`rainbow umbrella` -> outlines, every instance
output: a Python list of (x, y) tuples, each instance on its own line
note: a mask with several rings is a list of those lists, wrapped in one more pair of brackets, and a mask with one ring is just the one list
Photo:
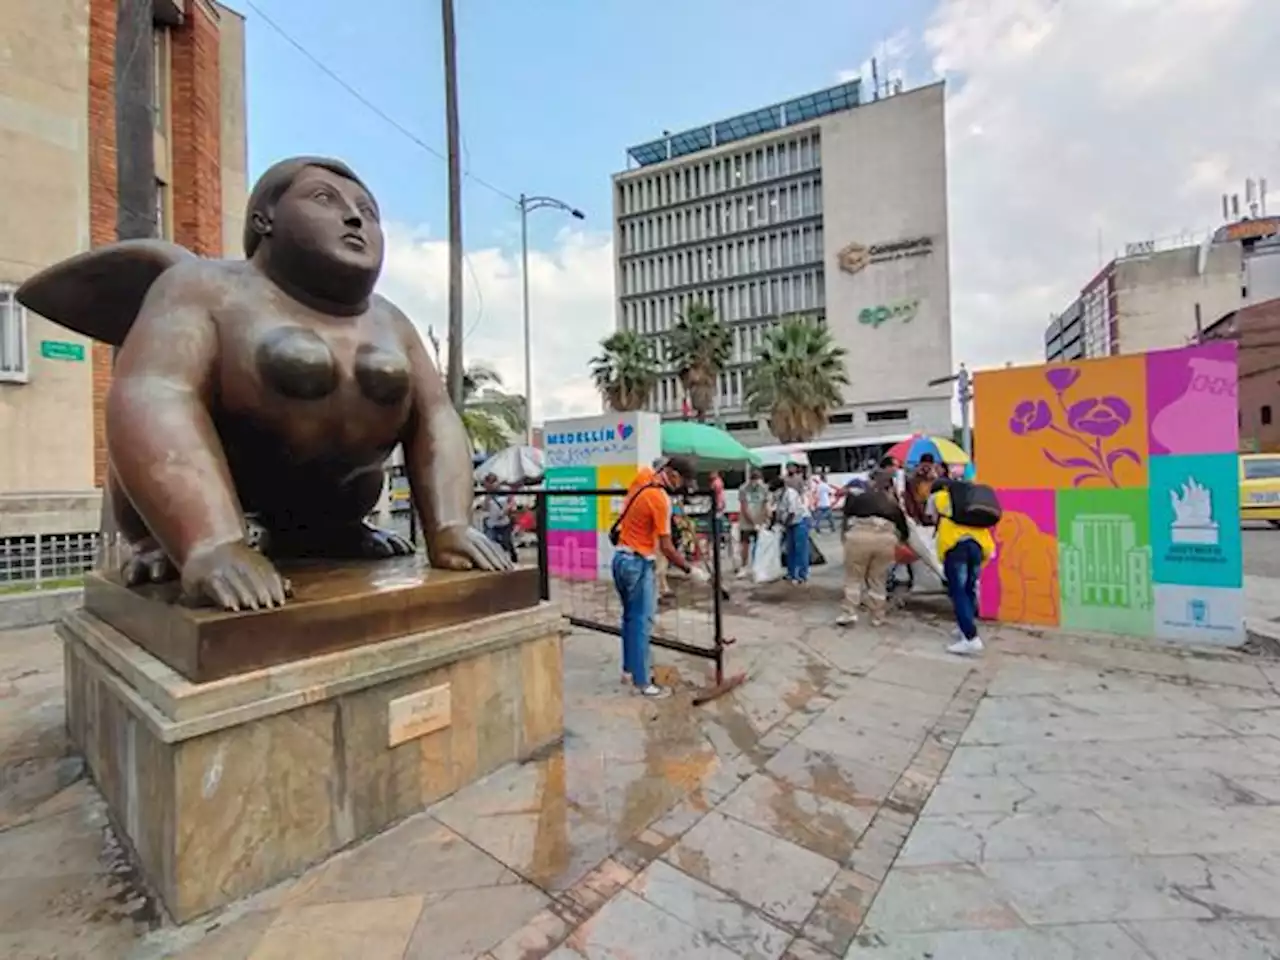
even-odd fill
[(949, 439), (916, 434), (896, 444), (888, 450), (886, 455), (893, 457), (905, 466), (917, 464), (925, 454), (930, 454), (936, 462), (950, 464), (968, 464), (970, 459), (959, 446)]

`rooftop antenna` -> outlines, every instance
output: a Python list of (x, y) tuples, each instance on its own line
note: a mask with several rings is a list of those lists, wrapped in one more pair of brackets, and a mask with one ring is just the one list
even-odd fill
[(873, 84), (873, 99), (877, 101), (880, 97), (880, 85), (878, 75), (878, 65), (876, 57), (871, 57), (871, 68)]
[(1232, 219), (1237, 220), (1240, 218), (1240, 199), (1238, 194), (1232, 194), (1231, 199)]
[(1267, 194), (1267, 179), (1264, 177), (1259, 179), (1259, 202), (1262, 216), (1266, 218), (1267, 214), (1266, 200)]
[(1250, 212), (1250, 216), (1255, 219), (1258, 215), (1258, 202), (1256, 188), (1256, 181), (1252, 178), (1247, 178), (1245, 183), (1246, 199), (1246, 204)]

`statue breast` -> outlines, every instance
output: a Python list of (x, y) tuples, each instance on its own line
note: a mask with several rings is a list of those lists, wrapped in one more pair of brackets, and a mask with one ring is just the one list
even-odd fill
[(288, 398), (302, 400), (318, 400), (330, 395), (338, 388), (339, 376), (337, 360), (327, 343), (315, 332), (298, 327), (282, 326), (266, 334), (255, 351), (255, 360), (258, 371), (265, 384), (277, 393)]
[(362, 394), (372, 402), (381, 406), (396, 406), (402, 402), (410, 391), (411, 375), (407, 355), (373, 344), (363, 344), (357, 349), (354, 365), (354, 376)]

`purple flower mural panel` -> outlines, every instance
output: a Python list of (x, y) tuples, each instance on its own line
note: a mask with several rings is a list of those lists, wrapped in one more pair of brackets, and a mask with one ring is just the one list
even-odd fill
[(1056, 467), (1074, 472), (1071, 485), (1076, 488), (1092, 482), (1119, 488), (1121, 484), (1116, 475), (1116, 466), (1125, 460), (1141, 466), (1142, 459), (1138, 452), (1124, 445), (1107, 450), (1103, 444), (1131, 422), (1133, 414), (1130, 404), (1118, 396), (1110, 395), (1085, 397), (1069, 403), (1065, 394), (1081, 379), (1081, 371), (1074, 367), (1055, 367), (1044, 372), (1045, 379), (1055, 395), (1060, 420), (1048, 401), (1031, 398), (1021, 400), (1014, 407), (1009, 422), (1010, 431), (1018, 437), (1044, 431), (1071, 442), (1074, 455), (1060, 456), (1045, 446), (1041, 447), (1042, 456)]

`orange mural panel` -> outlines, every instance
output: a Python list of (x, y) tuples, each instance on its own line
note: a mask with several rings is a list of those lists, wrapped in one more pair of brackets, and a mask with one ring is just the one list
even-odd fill
[(1040, 489), (1088, 489), (1139, 488), (1147, 486), (1146, 358), (1139, 355), (982, 372), (975, 376), (975, 440), (978, 478), (996, 488)]

